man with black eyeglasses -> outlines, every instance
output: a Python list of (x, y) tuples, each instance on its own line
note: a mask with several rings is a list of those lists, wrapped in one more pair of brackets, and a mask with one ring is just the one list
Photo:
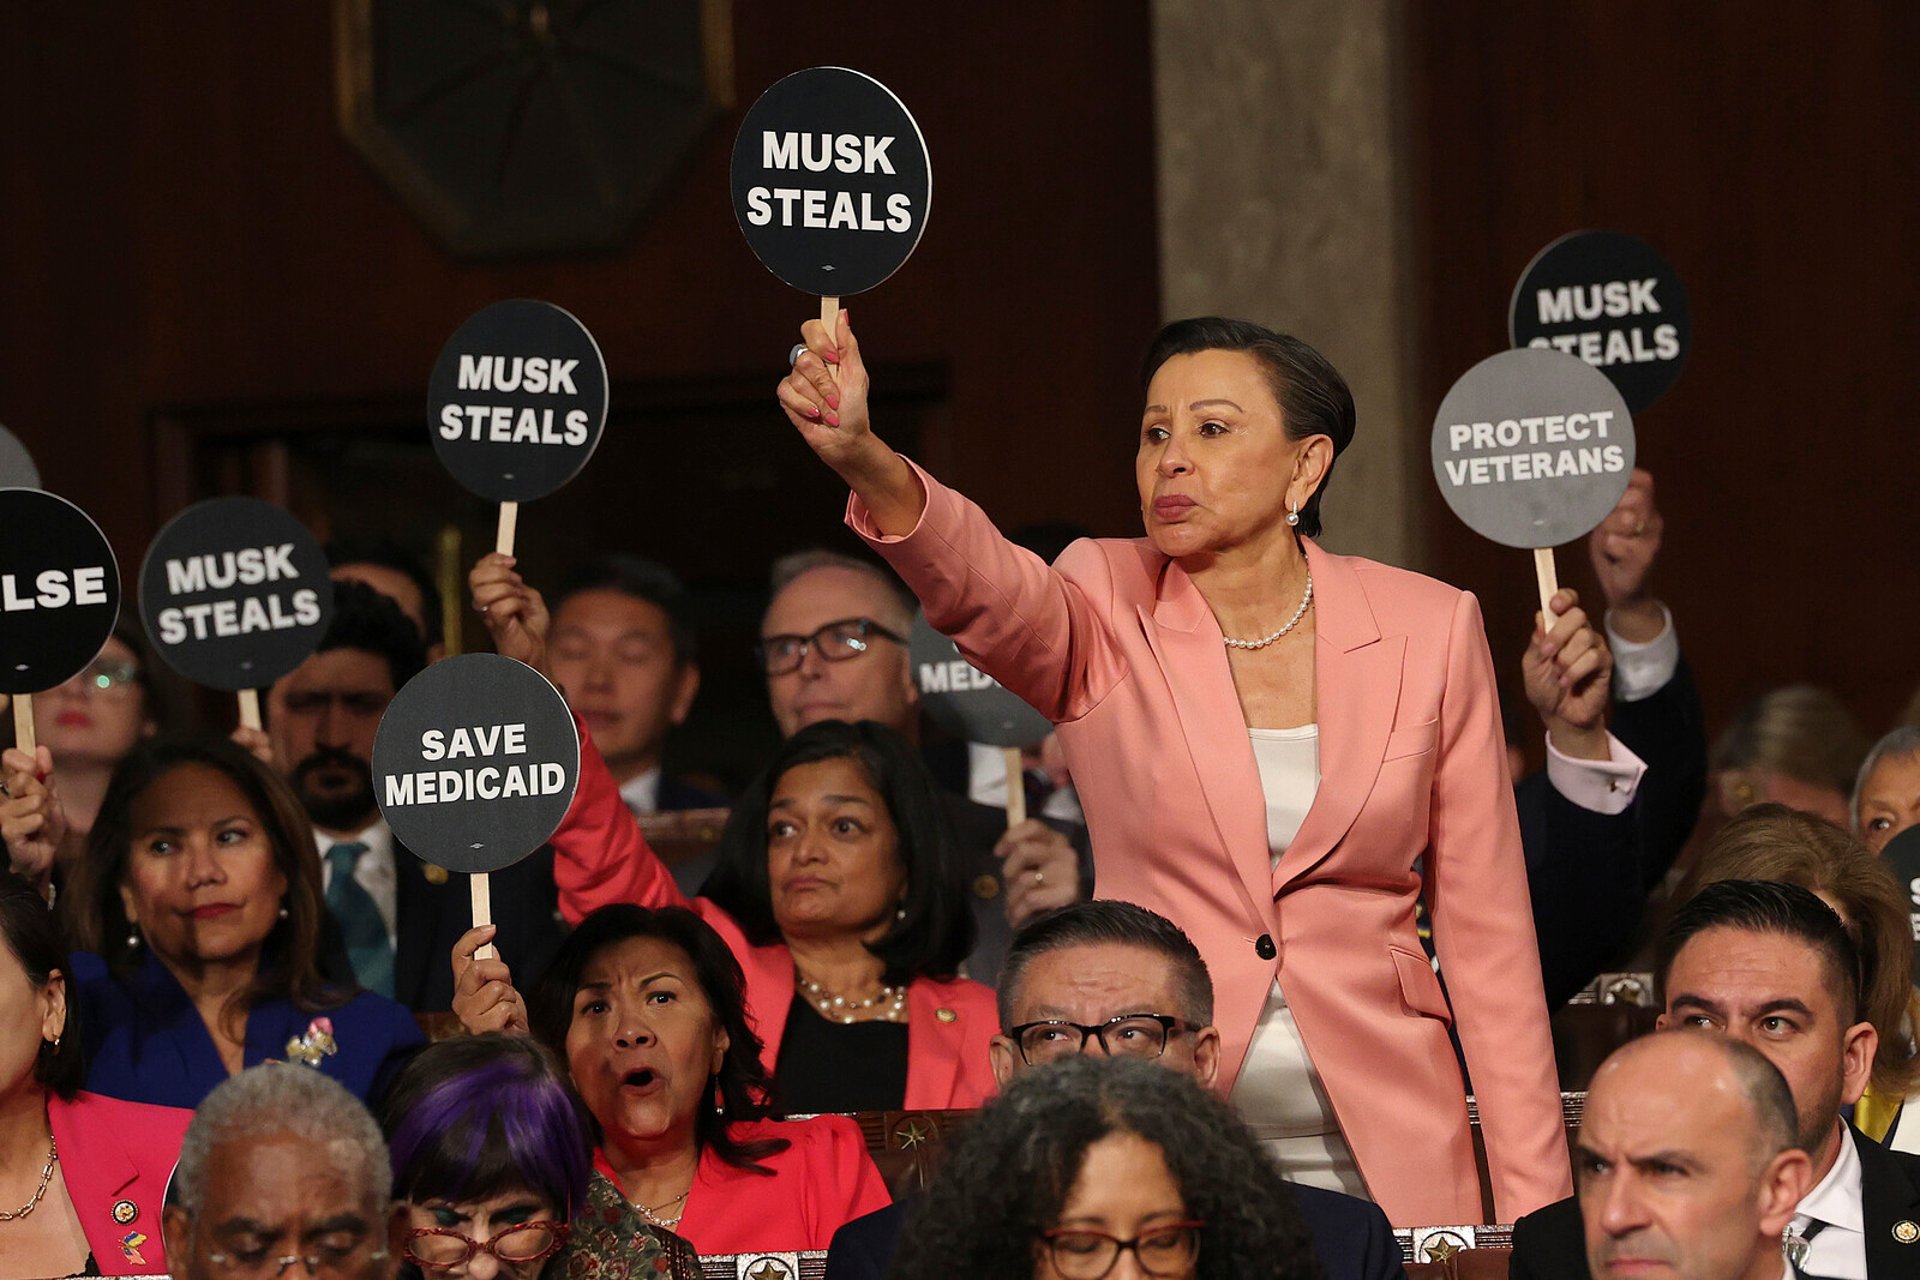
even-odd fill
[[(773, 566), (771, 600), (763, 619), (758, 653), (774, 718), (785, 737), (822, 720), (876, 720), (920, 745), (919, 698), (906, 645), (917, 605), (887, 568), (821, 550), (785, 556)], [(957, 778), (950, 769), (933, 769), (956, 840), (957, 860), (976, 925), (976, 944), (966, 963), (969, 977), (993, 985), (1015, 927), (1041, 912), (1083, 899), (1092, 882), (1082, 827), (1032, 818), (1009, 829), (1002, 809), (976, 803), (963, 794), (966, 762), (961, 758)]]
[[(1074, 1056), (1103, 1053), (1153, 1060), (1212, 1089), (1217, 1082), (1220, 1036), (1213, 1024), (1213, 989), (1206, 965), (1187, 935), (1164, 917), (1137, 905), (1114, 901), (1076, 903), (1037, 918), (1018, 931), (1001, 972), (998, 999), (1001, 1032), (990, 1045), (994, 1073), (1001, 1086), (1021, 1074)], [(1406, 1280), (1399, 1249), (1385, 1215), (1373, 1204), (1331, 1191), (1295, 1185), (1296, 1205), (1311, 1231), (1327, 1280)], [(906, 1211), (898, 1204), (848, 1223), (834, 1237), (827, 1264), (827, 1280), (877, 1280), (885, 1274)]]

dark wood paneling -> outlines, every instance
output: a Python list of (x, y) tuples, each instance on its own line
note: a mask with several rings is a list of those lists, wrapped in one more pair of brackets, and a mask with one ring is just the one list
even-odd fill
[[(1920, 676), (1909, 639), (1920, 626), (1920, 597), (1910, 587), (1917, 544), (1910, 492), (1920, 465), (1920, 437), (1910, 426), (1920, 375), (1913, 210), (1920, 192), (1920, 99), (1912, 72), (1920, 53), (1920, 9), (1895, 3), (1825, 6), (1589, 0), (1546, 5), (1453, 0), (1408, 6), (1409, 138), (1420, 304), (1422, 432), (1453, 378), (1504, 343), (1507, 295), (1532, 253), (1562, 232), (1592, 225), (1636, 232), (1656, 244), (1680, 272), (1692, 298), (1695, 346), (1678, 384), (1638, 419), (1642, 462), (1654, 472), (1669, 531), (1659, 590), (1672, 603), (1716, 728), (1740, 702), (1772, 686), (1808, 679), (1836, 689), (1874, 732), (1890, 723)], [(1432, 570), (1481, 594), (1503, 673), (1513, 668), (1534, 606), (1528, 555), (1489, 548), (1460, 526), (1427, 486)], [(1562, 580), (1592, 586), (1582, 547), (1561, 554)]]

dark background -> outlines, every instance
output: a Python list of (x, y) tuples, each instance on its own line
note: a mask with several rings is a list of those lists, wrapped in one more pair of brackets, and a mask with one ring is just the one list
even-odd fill
[[(429, 553), (443, 525), (459, 530), (466, 560), (491, 543), (492, 512), (434, 466), (423, 421), (425, 380), (442, 341), (468, 314), (503, 296), (545, 297), (582, 317), (606, 352), (615, 406), (599, 455), (572, 488), (521, 511), (520, 545), (530, 577), (551, 584), (577, 554), (613, 547), (657, 555), (691, 580), (706, 624), (708, 683), (682, 761), (715, 766), (752, 754), (720, 727), (765, 708), (746, 657), (771, 557), (809, 543), (851, 549), (838, 521), (843, 496), (772, 406), (786, 350), (816, 305), (768, 276), (743, 245), (727, 201), (727, 161), (741, 107), (786, 71), (827, 61), (863, 68), (897, 91), (917, 116), (935, 164), (934, 205), (919, 252), (889, 283), (849, 301), (879, 380), (879, 429), (983, 504), (1004, 526), (1061, 516), (1110, 534), (1137, 529), (1129, 468), (1137, 358), (1158, 318), (1151, 32), (1145, 4), (1026, 5), (1014, 20), (922, 5), (735, 6), (733, 97), (617, 252), (481, 264), (451, 257), (342, 138), (336, 117), (330, 6), (212, 0), (186, 5), (8, 6), (0, 25), (0, 420), (28, 442), (46, 480), (100, 520), (130, 577), (152, 532), (186, 500), (249, 491), (286, 503), (319, 532), (393, 532)], [(1410, 327), (1417, 383), (1406, 443), (1424, 457), (1431, 412), (1457, 373), (1503, 345), (1507, 294), (1534, 251), (1568, 229), (1603, 225), (1644, 235), (1677, 267), (1694, 303), (1694, 346), (1678, 385), (1636, 424), (1669, 524), (1662, 576), (1717, 729), (1738, 703), (1774, 685), (1808, 678), (1835, 688), (1877, 733), (1915, 685), (1911, 490), (1920, 448), (1908, 420), (1916, 395), (1915, 207), (1920, 13), (1902, 5), (1576, 3), (1536, 6), (1449, 0), (1404, 6), (1404, 151), (1414, 243)], [(1421, 485), (1417, 566), (1479, 592), (1505, 675), (1534, 608), (1529, 556), (1480, 543)], [(1560, 554), (1563, 581), (1588, 583), (1582, 548)]]

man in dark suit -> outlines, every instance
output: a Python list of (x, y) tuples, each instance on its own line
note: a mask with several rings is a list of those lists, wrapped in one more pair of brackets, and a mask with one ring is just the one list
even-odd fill
[[(1164, 917), (1128, 902), (1094, 901), (1070, 905), (1034, 919), (1017, 933), (1002, 970), (998, 996), (1001, 1031), (990, 1046), (995, 1076), (1002, 1085), (1016, 1075), (1074, 1054), (1103, 1052), (1148, 1057), (1211, 1088), (1216, 1082), (1220, 1037), (1212, 1022), (1213, 990), (1207, 967), (1188, 936)], [(1296, 1204), (1311, 1231), (1327, 1280), (1405, 1280), (1400, 1251), (1384, 1213), (1371, 1203), (1329, 1191), (1295, 1185)], [(844, 1225), (833, 1237), (827, 1263), (827, 1280), (880, 1280), (886, 1273), (907, 1209), (897, 1204)]]
[[(1841, 1109), (1857, 1101), (1869, 1078), (1878, 1038), (1872, 1024), (1861, 1019), (1860, 960), (1840, 920), (1826, 904), (1805, 889), (1781, 884), (1733, 881), (1709, 885), (1676, 911), (1659, 941), (1657, 977), (1665, 1002), (1660, 1028), (1694, 1026), (1743, 1040), (1769, 1059), (1786, 1078), (1795, 1102), (1799, 1146), (1811, 1155), (1813, 1187), (1801, 1201), (1790, 1226), (1800, 1269), (1810, 1276), (1846, 1280), (1920, 1274), (1920, 1157), (1888, 1150), (1863, 1136), (1840, 1116)], [(1576, 1280), (1587, 1275), (1579, 1205), (1571, 1198), (1524, 1217), (1516, 1224), (1511, 1273), (1517, 1280)]]
[[(472, 925), (467, 878), (427, 864), (395, 842), (376, 805), (371, 772), (372, 745), (381, 718), (398, 689), (425, 665), (420, 633), (392, 600), (357, 582), (336, 581), (334, 618), (316, 653), (270, 689), (266, 703), (271, 760), (288, 779), (314, 825), (329, 910), (354, 978), (364, 988), (393, 997), (416, 1012), (451, 1008), (453, 943)], [(544, 848), (492, 877), (496, 946), (521, 972), (539, 972), (556, 951), (562, 936), (550, 849)], [(241, 730), (236, 736), (258, 751), (263, 746)]]

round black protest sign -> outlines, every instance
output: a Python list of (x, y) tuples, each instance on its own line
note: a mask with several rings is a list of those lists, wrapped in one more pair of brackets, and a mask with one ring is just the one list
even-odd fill
[(383, 716), (375, 740), (372, 771), (378, 803), (397, 840), (426, 862), (467, 873), (496, 872), (521, 860), (544, 844), (559, 826), (571, 804), (579, 776), (580, 744), (572, 716), (558, 691), (541, 675), (514, 659), (489, 653), (449, 658), (425, 668), (399, 691)]
[(179, 514), (161, 530), (148, 550), (139, 578), (139, 603), (143, 623), (157, 653), (170, 667), (195, 683), (230, 691), (264, 688), (295, 669), (317, 649), (331, 618), (333, 594), (327, 561), (316, 539), (291, 513), (271, 503), (251, 497), (224, 497), (199, 502)]
[(0, 694), (31, 694), (54, 688), (81, 671), (98, 656), (118, 619), (120, 585), (114, 552), (94, 522), (75, 505), (59, 497), (33, 488), (0, 488), (0, 638)]
[(1915, 982), (1920, 984), (1920, 827), (1910, 827), (1888, 842), (1880, 854), (1892, 870), (1906, 900), (1911, 926), (1911, 937), (1914, 942), (1913, 970)]
[(1053, 730), (1050, 722), (1027, 702), (966, 661), (953, 641), (933, 628), (922, 613), (916, 615), (910, 639), (909, 657), (926, 714), (940, 727), (968, 741), (1001, 747), (1027, 747), (1039, 742)]
[(1433, 471), (1443, 496), (1456, 515), (1483, 537), (1517, 548), (1554, 547), (1588, 533), (1615, 507), (1628, 485), (1636, 456), (1632, 419), (1618, 390), (1602, 373), (1575, 357), (1548, 350), (1521, 348), (1483, 359), (1456, 382), (1440, 406), (1431, 440)]
[(441, 462), (464, 488), (494, 502), (527, 502), (543, 497), (568, 483), (591, 458), (604, 429), (609, 403), (608, 380), (602, 353), (586, 327), (566, 310), (545, 302), (521, 299), (496, 303), (471, 316), (449, 339), (435, 364), (430, 383), (428, 416), (431, 438)]
[(819, 67), (790, 74), (767, 90), (744, 116), (732, 154), (731, 181), (735, 216), (752, 250), (772, 273), (795, 288), (819, 296), (849, 296), (879, 285), (908, 259), (924, 230), (931, 198), (930, 160), (919, 128), (899, 98), (873, 78), (843, 67)]
[(1690, 314), (1686, 293), (1670, 264), (1650, 244), (1632, 235), (1606, 231), (1582, 231), (1563, 236), (1537, 254), (1516, 285), (1510, 308), (1510, 337), (1514, 346), (1557, 350), (1578, 357), (1608, 375), (1632, 412), (1639, 412), (1664, 393), (1678, 376), (1690, 342)]
[(0, 488), (19, 488), (36, 489), (40, 487), (40, 478), (38, 470), (28, 450), (13, 434), (0, 426)]

